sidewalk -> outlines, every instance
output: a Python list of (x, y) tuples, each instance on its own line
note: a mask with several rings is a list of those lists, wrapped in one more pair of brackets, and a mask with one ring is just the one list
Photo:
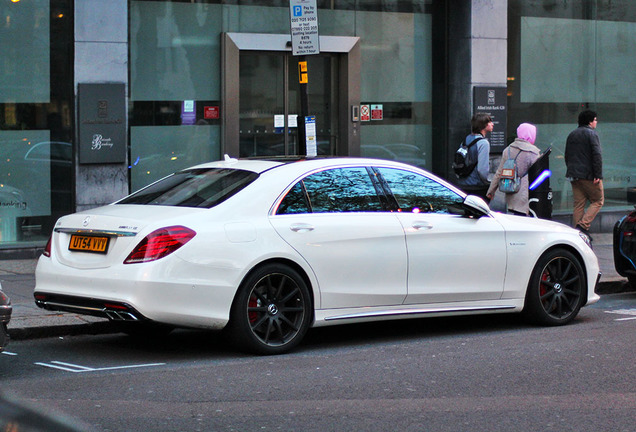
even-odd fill
[[(9, 325), (9, 333), (13, 340), (43, 337), (63, 336), (79, 334), (95, 334), (113, 332), (113, 328), (107, 320), (99, 318), (68, 313), (47, 311), (39, 308), (35, 305), (33, 298), (33, 291), (35, 284), (34, 272), (37, 262), (36, 258), (27, 260), (8, 260), (0, 261), (0, 282), (4, 291), (11, 299), (13, 307), (12, 319)], [(612, 242), (612, 233), (592, 233), (594, 240), (594, 249), (598, 258), (602, 274), (597, 291), (600, 295), (629, 291), (631, 290), (626, 278), (619, 276), (614, 268)]]

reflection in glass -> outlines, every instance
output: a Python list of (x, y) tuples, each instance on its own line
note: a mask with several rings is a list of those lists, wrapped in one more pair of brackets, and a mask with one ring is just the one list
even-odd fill
[(542, 151), (551, 146), (550, 167), (552, 173), (553, 215), (568, 218), (573, 206), (573, 197), (570, 185), (565, 176), (564, 149), (568, 134), (577, 127), (577, 116), (581, 110), (588, 107), (598, 112), (599, 118), (598, 131), (603, 149), (603, 170), (605, 197), (604, 212), (629, 210), (636, 201), (634, 191), (636, 187), (636, 159), (624, 156), (632, 153), (636, 124), (634, 117), (636, 94), (634, 67), (636, 57), (632, 54), (636, 46), (636, 15), (633, 0), (618, 0), (610, 2), (563, 0), (558, 7), (539, 7), (535, 3), (521, 0), (509, 0), (508, 49), (508, 136), (513, 136), (517, 125), (532, 118), (538, 129), (537, 145)]
[(176, 173), (137, 192), (122, 200), (117, 204), (139, 204), (173, 206), (209, 208), (216, 206), (238, 192), (256, 179), (258, 174), (247, 171), (228, 169), (193, 169)]
[(309, 205), (302, 181), (299, 182), (290, 190), (281, 203), (277, 211), (277, 214), (295, 214), (310, 213)]
[(449, 206), (458, 204), (462, 202), (463, 198), (458, 194), (439, 183), (427, 177), (411, 172), (397, 169), (387, 168), (379, 168), (378, 170), (390, 188), (397, 201), (399, 207), (399, 211), (414, 212), (448, 213)]
[(310, 201), (311, 209), (314, 213), (329, 212), (359, 212), (382, 211), (383, 208), (373, 183), (365, 167), (328, 170), (313, 174), (303, 181)]
[(240, 68), (239, 77), (240, 81), (239, 110), (240, 145), (239, 150), (241, 157), (260, 156), (285, 155), (285, 137), (283, 133), (283, 126), (275, 124), (275, 116), (282, 116), (284, 125), (285, 102), (284, 79), (284, 56), (278, 54), (242, 53), (240, 57)]

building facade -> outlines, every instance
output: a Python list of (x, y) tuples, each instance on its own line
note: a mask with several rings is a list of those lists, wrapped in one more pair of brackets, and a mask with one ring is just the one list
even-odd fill
[[(1, 0), (0, 9), (0, 258), (22, 257), (43, 247), (58, 216), (112, 202), (178, 169), (229, 155), (235, 157), (297, 155), (299, 119), (304, 107), (315, 120), (315, 150), (318, 155), (366, 156), (399, 160), (423, 167), (453, 181), (450, 165), (457, 145), (470, 130), (469, 120), (474, 111), (491, 111), (497, 123), (492, 136), (492, 166), (521, 121), (537, 124), (537, 146), (544, 151), (550, 148), (554, 217), (567, 222), (572, 206), (572, 194), (565, 176), (563, 157), (566, 135), (576, 127), (578, 112), (589, 107), (599, 112), (598, 130), (603, 148), (606, 203), (596, 228), (605, 230), (636, 201), (636, 161), (629, 155), (636, 130), (636, 88), (632, 72), (636, 57), (636, 9), (630, 0), (429, 0), (400, 1), (376, 0), (316, 0), (320, 52), (300, 58), (291, 52), (289, 0)], [(298, 74), (298, 60), (307, 60), (306, 103)]]

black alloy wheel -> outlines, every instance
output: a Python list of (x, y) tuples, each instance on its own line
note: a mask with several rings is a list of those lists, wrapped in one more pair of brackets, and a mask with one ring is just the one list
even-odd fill
[(312, 316), (310, 293), (304, 280), (296, 271), (286, 265), (276, 264), (268, 264), (258, 269), (248, 276), (241, 286), (233, 305), (230, 318), (229, 333), (232, 342), (241, 349), (252, 353), (269, 355), (287, 352), (299, 344), (309, 328)]
[(574, 319), (582, 306), (586, 292), (586, 276), (579, 259), (567, 250), (561, 249), (556, 249), (548, 252), (539, 259), (533, 271), (527, 291), (524, 312), (528, 318), (537, 323), (544, 325), (563, 325)]

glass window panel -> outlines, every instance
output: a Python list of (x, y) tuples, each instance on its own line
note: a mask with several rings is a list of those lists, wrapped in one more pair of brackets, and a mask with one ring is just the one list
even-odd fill
[(240, 70), (239, 74), (240, 84), (239, 109), (240, 157), (253, 156), (286, 155), (285, 146), (284, 125), (285, 107), (284, 54), (247, 52), (240, 55)]
[(523, 79), (521, 83), (521, 102), (573, 102), (590, 101), (594, 99), (595, 87), (594, 67), (595, 63), (594, 54), (595, 23), (593, 21), (528, 17), (523, 17), (521, 21), (521, 75)]
[[(28, 217), (43, 216), (51, 215), (51, 169), (49, 131), (0, 131), (0, 152), (2, 156), (0, 160), (0, 243), (18, 241), (21, 233), (21, 221)], [(70, 160), (58, 162), (70, 166)]]
[[(249, 33), (268, 33), (289, 34), (290, 30), (289, 9), (289, 2), (277, 5), (281, 7), (246, 6), (241, 1), (241, 6), (237, 8), (230, 8), (231, 12), (236, 14), (238, 20), (234, 22), (237, 26), (232, 26), (232, 29), (227, 31), (233, 31)], [(266, 2), (271, 5), (271, 2)]]
[(383, 209), (374, 185), (365, 167), (358, 168), (334, 169), (320, 172), (307, 177), (304, 182), (313, 213), (336, 212), (358, 212), (379, 211)]
[(379, 125), (361, 128), (361, 156), (367, 157), (398, 161), (410, 164), (425, 169), (430, 165), (430, 154), (426, 151), (431, 147), (426, 143), (430, 143), (432, 139), (432, 128), (428, 125)]
[(636, 54), (636, 22), (611, 22), (598, 22), (597, 29), (598, 38), (597, 44), (600, 49), (596, 50), (597, 61), (596, 66), (596, 90), (597, 102), (604, 103), (636, 102)]
[(430, 101), (431, 93), (431, 77), (432, 73), (431, 62), (431, 15), (421, 14), (358, 12), (356, 16), (356, 36), (361, 36), (361, 99), (371, 101)]
[(296, 214), (309, 213), (310, 211), (306, 196), (302, 182), (298, 182), (287, 194), (281, 203), (277, 211), (277, 214)]
[[(361, 98), (363, 104), (383, 104), (383, 119), (379, 121), (361, 121), (361, 155), (397, 160), (430, 169), (432, 165), (431, 154), (432, 84), (432, 15), (422, 13), (356, 12), (356, 36), (361, 36)], [(414, 151), (407, 152), (394, 150), (397, 146), (405, 150), (409, 145)]]
[(130, 175), (131, 187), (133, 191), (137, 190), (159, 179), (182, 169), (217, 159), (220, 152), (220, 126), (194, 125), (185, 126), (131, 127), (131, 156)]
[[(337, 94), (339, 86), (338, 79), (338, 56), (324, 54), (307, 56), (306, 60), (308, 64), (309, 82), (307, 86), (309, 114), (316, 116), (316, 139), (318, 155), (332, 155), (337, 154), (338, 107)], [(296, 57), (290, 57), (289, 66), (289, 107), (290, 113), (300, 113), (300, 98), (298, 80), (298, 62)], [(290, 132), (290, 149), (289, 154), (297, 154), (297, 128), (292, 128)]]
[(50, 15), (49, 0), (32, 0), (18, 2), (4, 1), (0, 2), (0, 103), (47, 103), (50, 99)]
[(136, 204), (193, 207), (211, 208), (226, 200), (244, 188), (256, 179), (259, 175), (253, 172), (231, 169), (193, 169), (176, 173), (149, 186), (120, 201), (119, 204)]
[(449, 213), (448, 209), (450, 205), (455, 205), (463, 202), (463, 198), (459, 195), (445, 186), (427, 177), (411, 172), (397, 169), (387, 168), (379, 168), (378, 170), (390, 188), (397, 201), (399, 207), (399, 211), (419, 213), (420, 212)]
[(588, 107), (598, 112), (599, 120), (597, 129), (603, 150), (603, 162), (605, 198), (603, 212), (623, 211), (632, 207), (636, 185), (636, 159), (624, 157), (630, 153), (636, 128), (634, 120), (636, 109), (636, 77), (632, 72), (636, 64), (634, 53), (636, 46), (636, 18), (632, 0), (578, 2), (571, 0), (565, 1), (557, 8), (548, 8), (520, 0), (509, 0), (509, 7), (509, 123), (509, 136), (513, 136), (518, 123), (530, 121), (538, 126), (537, 146), (543, 150), (551, 146), (550, 166), (552, 173), (550, 185), (553, 191), (553, 215), (567, 214), (572, 212), (572, 196), (571, 187), (565, 176), (563, 153), (567, 136), (577, 125), (578, 112)]
[(220, 100), (220, 33), (224, 16), (222, 5), (199, 3), (195, 4), (164, 2), (132, 1), (130, 7), (130, 56), (131, 100)]

